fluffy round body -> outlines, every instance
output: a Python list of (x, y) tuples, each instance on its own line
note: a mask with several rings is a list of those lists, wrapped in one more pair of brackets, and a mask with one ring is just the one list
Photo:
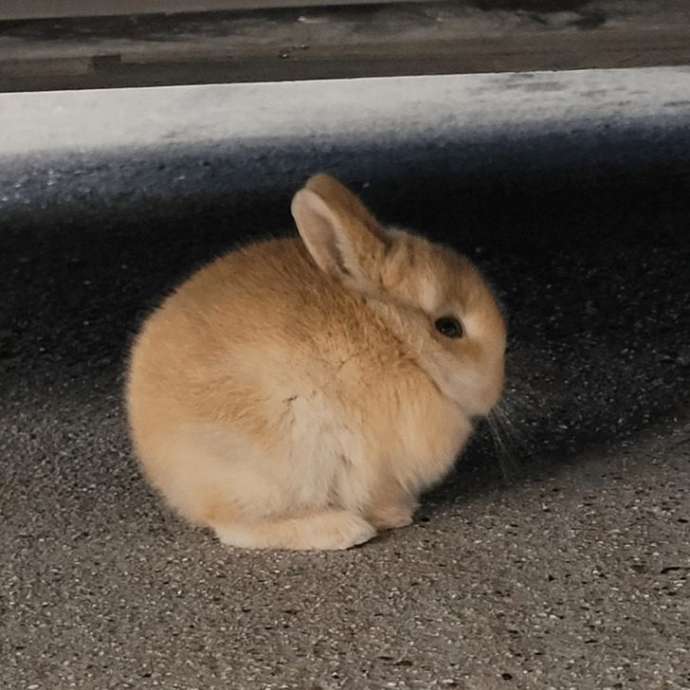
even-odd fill
[[(473, 415), (486, 413), (501, 393), (504, 342), (486, 352), (469, 343), (473, 317), (478, 341), (487, 327), (498, 331), (492, 337), (505, 340), (502, 320), (483, 280), (469, 262), (446, 249), (401, 231), (380, 230), (385, 248), (375, 271), (365, 268), (360, 276), (350, 267), (346, 278), (326, 269), (306, 239), (309, 214), (295, 213), (302, 237), (256, 243), (217, 259), (187, 280), (147, 319), (132, 349), (127, 388), (128, 417), (136, 452), (148, 480), (178, 513), (195, 524), (212, 528), (223, 542), (241, 547), (303, 549), (346, 548), (370, 539), (378, 530), (410, 524), (419, 493), (444, 477), (470, 435)], [(463, 300), (465, 336), (465, 369), (448, 375), (444, 338), (428, 327), (435, 301), (448, 299), (448, 280)], [(427, 263), (412, 270), (410, 262)], [(366, 246), (363, 256), (377, 252)]]

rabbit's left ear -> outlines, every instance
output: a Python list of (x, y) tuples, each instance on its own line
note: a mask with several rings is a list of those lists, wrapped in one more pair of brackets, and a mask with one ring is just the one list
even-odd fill
[(384, 233), (379, 223), (359, 199), (338, 181), (326, 174), (319, 174), (309, 179), (304, 188), (297, 192), (292, 201), (291, 210), (301, 237), (310, 254), (320, 269), (349, 287), (366, 293), (379, 285), (381, 268), (388, 246)]

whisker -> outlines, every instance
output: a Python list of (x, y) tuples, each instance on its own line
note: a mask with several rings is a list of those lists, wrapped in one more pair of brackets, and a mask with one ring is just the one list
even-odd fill
[(515, 400), (505, 399), (489, 414), (487, 419), (489, 428), (496, 450), (504, 481), (509, 483), (517, 479), (523, 472), (520, 456), (528, 455), (531, 444), (530, 440), (522, 428), (518, 429), (508, 411), (509, 406), (515, 408)]

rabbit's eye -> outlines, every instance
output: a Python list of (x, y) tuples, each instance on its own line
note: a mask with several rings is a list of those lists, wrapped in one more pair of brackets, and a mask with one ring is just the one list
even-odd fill
[(463, 329), (459, 320), (454, 317), (441, 317), (435, 321), (435, 327), (437, 331), (446, 337), (455, 339), (463, 336)]

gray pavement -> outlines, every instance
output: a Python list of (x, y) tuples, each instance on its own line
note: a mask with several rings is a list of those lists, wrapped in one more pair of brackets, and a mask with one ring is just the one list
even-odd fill
[[(475, 128), (454, 98), (469, 82), (448, 80), (430, 112), (401, 97), (415, 85), (430, 97), (429, 83), (402, 81), (399, 93), (379, 101), (375, 89), (360, 97), (376, 114), (367, 137), (350, 136), (367, 126), (364, 117), (344, 134), (306, 97), (302, 132), (284, 128), (276, 138), (241, 128), (195, 140), (191, 128), (138, 130), (127, 148), (125, 130), (106, 148), (60, 145), (71, 118), (56, 119), (55, 142), (0, 154), (0, 687), (10, 690), (80, 688), (269, 689), (402, 688), (644, 690), (690, 688), (690, 240), (690, 73), (665, 80), (659, 71), (633, 85), (599, 74), (593, 110), (581, 99), (551, 118), (565, 76), (541, 75), (514, 82), (529, 126), (508, 125), (506, 112), (492, 109), (489, 91), (504, 99), (504, 82), (492, 82)], [(289, 230), (288, 196), (309, 172), (325, 167), (343, 175), (386, 220), (407, 223), (472, 255), (492, 278), (509, 313), (512, 338), (506, 408), (512, 420), (505, 481), (496, 448), (484, 427), (449, 480), (426, 499), (415, 524), (350, 552), (322, 554), (255, 553), (227, 549), (168, 514), (142, 482), (129, 449), (121, 406), (122, 361), (141, 315), (181, 276), (222, 249), (266, 232)], [(48, 101), (37, 101), (3, 124), (35, 116)], [(341, 116), (363, 105), (333, 100)], [(238, 104), (241, 91), (230, 89), (224, 97)]]

